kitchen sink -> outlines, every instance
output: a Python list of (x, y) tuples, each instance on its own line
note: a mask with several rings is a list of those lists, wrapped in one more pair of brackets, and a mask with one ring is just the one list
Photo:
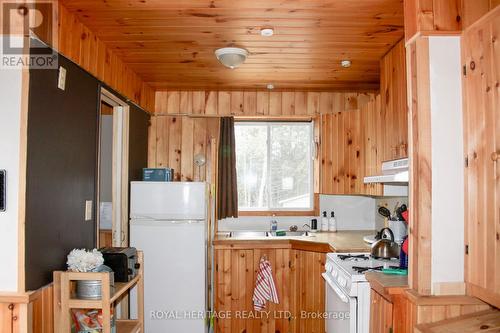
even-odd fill
[(267, 231), (230, 231), (228, 235), (229, 238), (254, 238), (269, 237), (270, 233)]
[(284, 234), (277, 235), (276, 232), (262, 231), (230, 231), (227, 236), (229, 238), (237, 238), (246, 239), (244, 238), (250, 239), (254, 238), (273, 237), (309, 237), (313, 235), (308, 231), (285, 231)]

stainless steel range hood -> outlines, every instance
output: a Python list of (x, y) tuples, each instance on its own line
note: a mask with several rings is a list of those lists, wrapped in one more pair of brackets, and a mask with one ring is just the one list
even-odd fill
[(396, 184), (407, 185), (409, 180), (409, 173), (408, 169), (409, 167), (409, 163), (408, 158), (399, 159), (388, 161), (382, 163), (382, 174), (380, 175), (368, 176), (364, 178), (364, 183), (373, 183)]

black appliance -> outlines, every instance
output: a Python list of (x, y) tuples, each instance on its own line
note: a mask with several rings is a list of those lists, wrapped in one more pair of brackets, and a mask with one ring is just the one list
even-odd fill
[(104, 260), (104, 264), (112, 269), (114, 273), (114, 278), (115, 282), (128, 282), (134, 278), (137, 274), (140, 265), (137, 261), (137, 252), (136, 248), (132, 247), (105, 247), (98, 250), (103, 254)]

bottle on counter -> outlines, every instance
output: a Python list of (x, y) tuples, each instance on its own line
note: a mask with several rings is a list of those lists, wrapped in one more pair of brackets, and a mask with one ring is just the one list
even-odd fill
[(313, 219), (311, 220), (311, 224), (310, 228), (312, 232), (316, 232), (318, 229), (317, 219)]
[(332, 232), (336, 232), (337, 230), (337, 224), (334, 211), (331, 212), (331, 216), (328, 220), (328, 230)]
[(327, 213), (325, 210), (323, 213), (323, 217), (321, 219), (321, 231), (326, 232), (329, 230), (328, 224), (328, 220)]
[(272, 219), (270, 222), (270, 228), (271, 232), (276, 232), (278, 228), (278, 224), (276, 219)]

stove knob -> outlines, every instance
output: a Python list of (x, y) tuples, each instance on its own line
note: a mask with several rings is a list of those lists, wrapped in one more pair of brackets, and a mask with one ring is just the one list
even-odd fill
[(332, 272), (333, 268), (332, 264), (328, 263), (325, 265), (325, 270), (328, 274), (328, 272)]
[(346, 279), (342, 278), (344, 277), (339, 277), (338, 280), (341, 287), (345, 288), (347, 286), (347, 282)]
[(334, 270), (332, 271), (332, 275), (334, 278), (337, 277), (338, 273), (338, 271)]

